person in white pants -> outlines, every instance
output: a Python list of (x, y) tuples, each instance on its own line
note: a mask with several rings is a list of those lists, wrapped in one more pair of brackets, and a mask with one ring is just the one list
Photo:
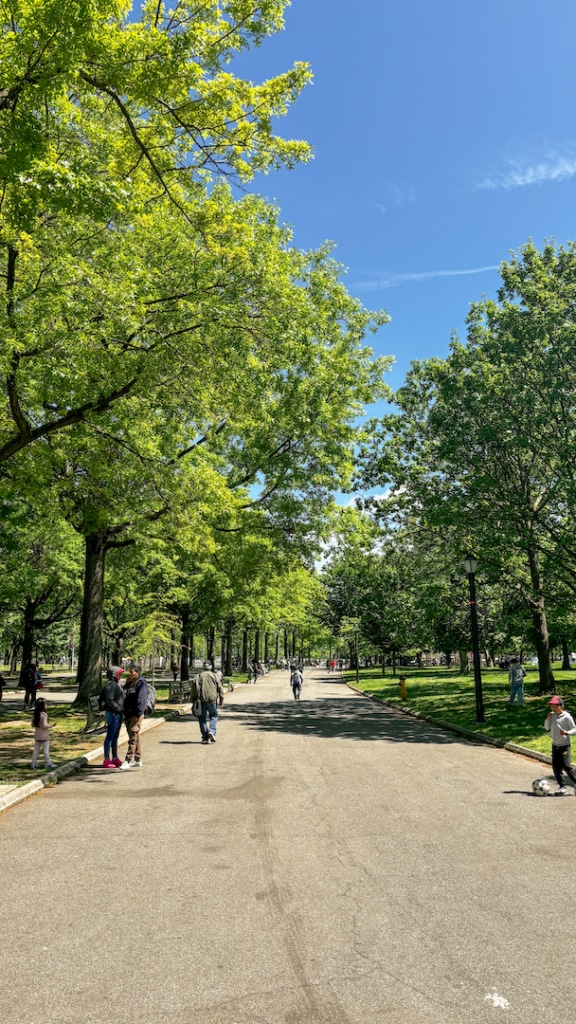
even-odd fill
[(49, 729), (53, 727), (48, 724), (48, 717), (46, 709), (46, 701), (39, 698), (36, 702), (32, 723), (34, 727), (34, 746), (32, 758), (31, 768), (36, 770), (38, 754), (42, 748), (46, 768), (54, 768), (57, 766), (50, 761), (49, 744)]

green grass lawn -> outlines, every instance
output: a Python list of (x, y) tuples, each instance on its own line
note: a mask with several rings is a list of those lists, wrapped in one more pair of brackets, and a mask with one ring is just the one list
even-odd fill
[[(50, 702), (50, 689), (56, 691), (65, 685), (70, 687), (70, 680), (58, 681), (50, 680), (41, 695), (47, 702), (49, 722), (54, 725), (50, 735), (50, 754), (52, 761), (58, 765), (77, 758), (102, 745), (104, 740), (105, 728), (104, 719), (97, 719), (95, 730), (88, 733), (84, 731), (86, 723), (86, 712), (66, 704)], [(43, 756), (41, 751), (38, 761), (38, 769), (33, 771), (30, 767), (33, 743), (32, 713), (19, 707), (17, 711), (12, 710), (4, 703), (0, 720), (0, 747), (2, 751), (0, 766), (0, 784), (22, 785), (37, 777), (43, 771)], [(168, 702), (168, 683), (163, 681), (156, 685), (157, 704), (153, 717), (162, 717), (171, 706)], [(19, 695), (24, 696), (21, 689)]]
[[(404, 670), (408, 697), (405, 706), (416, 711), (507, 742), (513, 742), (540, 752), (550, 754), (550, 739), (543, 724), (548, 711), (547, 702), (552, 694), (538, 696), (538, 670), (528, 671), (524, 689), (524, 705), (521, 709), (515, 704), (511, 709), (508, 704), (509, 688), (507, 672), (494, 669), (483, 669), (482, 676), (485, 723), (477, 726), (473, 673), (462, 677), (453, 669), (439, 667), (419, 670), (411, 668)], [(360, 686), (363, 691), (388, 703), (401, 705), (399, 683), (400, 669), (394, 678), (390, 668), (384, 678), (381, 669), (360, 669)], [(557, 692), (564, 698), (568, 712), (576, 714), (576, 671), (562, 671), (554, 665)], [(355, 673), (348, 670), (345, 674), (346, 681), (355, 683)]]

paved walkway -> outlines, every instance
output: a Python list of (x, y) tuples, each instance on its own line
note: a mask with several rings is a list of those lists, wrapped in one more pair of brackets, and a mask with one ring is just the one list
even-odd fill
[(301, 703), (293, 702), (286, 673), (278, 672), (227, 696), (215, 745), (201, 747), (196, 720), (171, 721), (143, 736), (143, 770), (113, 773), (92, 767), (0, 816), (0, 862), (2, 866), (1, 1024), (176, 1024), (472, 1024), (502, 1020), (516, 1024), (568, 1024), (576, 1019), (576, 988), (570, 955), (576, 899), (572, 882), (572, 838), (576, 824), (575, 798), (537, 799), (529, 795), (531, 779), (547, 769), (505, 751), (471, 744), (423, 723), (374, 705), (322, 671), (306, 675)]

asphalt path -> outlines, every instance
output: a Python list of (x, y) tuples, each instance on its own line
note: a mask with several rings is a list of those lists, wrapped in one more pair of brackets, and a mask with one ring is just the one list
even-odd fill
[(173, 721), (143, 735), (143, 770), (116, 773), (93, 766), (0, 816), (2, 1024), (207, 1024), (471, 1024), (503, 1020), (517, 1024), (569, 1024), (576, 1021), (576, 985), (571, 955), (576, 907), (572, 865), (576, 810), (575, 796), (539, 799), (531, 795), (531, 780), (550, 769), (503, 750), (473, 744), (358, 696), (332, 675), (306, 672), (301, 702), (293, 702), (286, 673), (278, 672), (226, 696), (215, 745), (201, 746), (197, 722), (189, 717)]

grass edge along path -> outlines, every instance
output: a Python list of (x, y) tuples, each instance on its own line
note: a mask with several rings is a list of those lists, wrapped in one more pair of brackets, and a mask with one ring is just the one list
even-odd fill
[[(455, 670), (444, 667), (421, 669), (398, 669), (395, 678), (389, 668), (383, 678), (381, 668), (359, 669), (359, 690), (374, 699), (441, 724), (445, 723), (499, 745), (511, 744), (533, 751), (541, 756), (551, 754), (550, 735), (544, 730), (544, 721), (548, 713), (547, 703), (551, 694), (538, 695), (538, 671), (528, 672), (525, 682), (524, 706), (509, 705), (509, 688), (507, 672), (495, 669), (483, 669), (482, 676), (485, 723), (477, 724), (473, 674), (459, 675)], [(556, 690), (565, 700), (567, 710), (576, 718), (576, 671), (562, 671), (555, 665)], [(343, 672), (344, 681), (356, 689), (356, 675), (354, 669)], [(407, 700), (401, 701), (399, 681), (401, 675), (406, 676)]]

